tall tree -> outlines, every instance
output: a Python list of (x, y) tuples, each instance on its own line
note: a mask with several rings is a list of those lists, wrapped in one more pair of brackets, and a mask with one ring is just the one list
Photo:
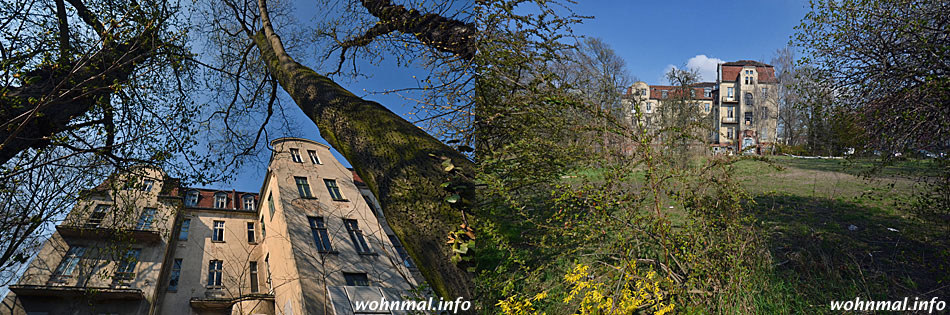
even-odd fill
[[(288, 94), (303, 113), (314, 122), (323, 137), (353, 165), (359, 175), (379, 198), (388, 221), (431, 286), (440, 295), (470, 298), (472, 274), (465, 263), (474, 237), (467, 229), (474, 221), (475, 215), (468, 210), (473, 200), (473, 164), (467, 157), (376, 102), (360, 98), (325, 76), (298, 62), (292, 57), (275, 29), (267, 1), (261, 0), (254, 4), (225, 1), (231, 12), (230, 20), (236, 29), (244, 34), (259, 55), (261, 68)], [(378, 19), (376, 26), (370, 28), (363, 37), (342, 46), (348, 49), (361, 46), (394, 32), (399, 32), (415, 38), (427, 47), (461, 60), (469, 60), (474, 57), (475, 28), (473, 24), (429, 14), (423, 14), (385, 0), (364, 0), (359, 5)]]
[(811, 10), (802, 21), (794, 38), (804, 50), (805, 63), (813, 65), (828, 75), (835, 94), (834, 103), (858, 115), (872, 147), (888, 151), (898, 151), (912, 149), (946, 149), (950, 140), (950, 94), (950, 3), (938, 0), (900, 1), (817, 0), (811, 2)]

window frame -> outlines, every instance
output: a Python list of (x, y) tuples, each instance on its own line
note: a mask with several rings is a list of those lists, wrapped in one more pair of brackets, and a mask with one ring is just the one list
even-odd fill
[(332, 242), (330, 238), (328, 230), (326, 226), (326, 221), (324, 217), (320, 217), (308, 216), (308, 220), (316, 247), (318, 252), (323, 253), (328, 253), (333, 252)]
[(176, 292), (179, 284), (182, 266), (183, 258), (175, 258), (173, 261), (172, 270), (171, 268), (167, 291)]
[(727, 87), (727, 98), (734, 98), (735, 93), (733, 92), (735, 91), (734, 87)]
[(249, 261), (249, 274), (250, 280), (249, 278), (250, 293), (258, 293), (260, 290), (259, 285), (259, 276), (258, 265), (257, 261)]
[[(224, 242), (225, 221), (215, 220), (212, 225), (212, 236), (211, 241), (214, 242)], [(220, 223), (220, 227), (219, 228), (218, 223)]]
[(316, 150), (307, 150), (308, 156), (311, 160), (312, 164), (319, 165), (323, 164), (321, 160), (320, 160)]
[(252, 222), (247, 222), (247, 231), (248, 243), (255, 244), (257, 243), (256, 236), (256, 222), (250, 221)]
[(114, 279), (119, 280), (134, 280), (135, 276), (135, 269), (141, 255), (141, 248), (132, 248), (127, 251), (125, 255), (121, 261), (117, 262), (117, 267)]
[[(99, 228), (104, 220), (104, 219), (112, 205), (104, 204), (99, 204), (94, 208), (92, 212), (83, 225), (84, 228)], [(98, 218), (97, 215), (101, 215)]]
[(213, 207), (217, 209), (225, 209), (227, 208), (227, 204), (228, 198), (227, 193), (223, 192), (216, 192), (214, 196), (214, 202)]
[(387, 234), (387, 235), (395, 250), (399, 256), (402, 260), (404, 266), (408, 268), (417, 268), (412, 261), (410, 256), (407, 251), (396, 236)]
[(331, 200), (336, 201), (347, 201), (347, 200), (341, 191), (339, 185), (335, 179), (324, 179), (325, 185), (327, 188), (329, 195), (330, 193)]
[(302, 160), (299, 154), (299, 149), (297, 148), (291, 148), (289, 149), (292, 159), (292, 161), (296, 163), (302, 163)]
[(197, 190), (190, 190), (186, 192), (185, 201), (185, 206), (190, 206), (192, 207), (197, 206), (198, 202), (200, 198), (200, 192)]
[(86, 251), (86, 246), (70, 246), (57, 267), (54, 270), (53, 275), (59, 277), (72, 277), (75, 270), (79, 265)]
[(312, 199), (314, 198), (310, 187), (308, 178), (304, 177), (294, 176), (294, 180), (298, 190), (300, 197), (306, 199)]
[(243, 209), (246, 210), (255, 210), (256, 201), (254, 197), (254, 195), (251, 195), (247, 194), (249, 195), (245, 195), (242, 197), (243, 203)]
[(155, 181), (151, 179), (144, 179), (142, 185), (141, 191), (146, 192), (150, 192), (152, 189), (154, 185)]
[(218, 259), (213, 259), (209, 261), (209, 265), (206, 286), (208, 288), (216, 288), (218, 289), (223, 288), (223, 280), (222, 282), (223, 274), (223, 261)]
[[(272, 192), (269, 192), (267, 201), (270, 213), (270, 220), (273, 220), (273, 217), (275, 213), (275, 207), (272, 196)], [(263, 223), (263, 219), (262, 217), (262, 221)]]
[(157, 212), (157, 208), (144, 208), (143, 212), (141, 213), (138, 221), (136, 225), (136, 230), (146, 230), (151, 229), (153, 224), (155, 215)]
[(343, 272), (344, 280), (347, 286), (370, 286), (369, 278), (367, 273), (356, 272), (356, 273), (347, 272)]
[(366, 240), (362, 232), (358, 225), (358, 221), (354, 219), (344, 219), (344, 225), (348, 233), (353, 244), (355, 250), (360, 254), (372, 254), (374, 253), (368, 242)]
[(178, 240), (181, 241), (187, 241), (188, 239), (191, 219), (190, 218), (187, 218), (183, 219), (180, 226), (179, 227)]

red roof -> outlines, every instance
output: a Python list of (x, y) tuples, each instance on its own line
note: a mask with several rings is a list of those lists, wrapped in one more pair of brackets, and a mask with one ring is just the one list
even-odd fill
[(195, 191), (199, 191), (199, 196), (197, 205), (188, 207), (203, 208), (215, 208), (214, 203), (215, 195), (219, 193), (224, 193), (227, 197), (227, 201), (225, 209), (232, 209), (247, 210), (249, 209), (244, 209), (242, 200), (246, 196), (252, 196), (255, 200), (255, 207), (258, 202), (258, 196), (256, 193), (240, 192), (232, 190), (228, 191), (224, 190), (217, 190), (198, 188), (184, 188), (182, 196), (187, 202), (187, 196), (188, 192)]
[[(655, 99), (657, 100), (662, 99), (662, 91), (671, 91), (679, 87), (672, 86), (652, 85), (650, 87), (650, 99)], [(713, 97), (704, 97), (704, 87), (695, 87), (695, 84), (693, 88), (695, 94), (694, 99), (699, 100), (711, 100)], [(676, 96), (669, 92), (668, 92), (668, 96)], [(704, 83), (700, 83), (696, 85), (701, 85)]]
[(739, 81), (741, 72), (742, 72), (744, 66), (755, 66), (758, 75), (757, 80), (758, 82), (767, 83), (777, 82), (775, 77), (774, 68), (770, 65), (753, 61), (740, 61), (736, 62), (731, 62), (722, 64), (722, 81)]

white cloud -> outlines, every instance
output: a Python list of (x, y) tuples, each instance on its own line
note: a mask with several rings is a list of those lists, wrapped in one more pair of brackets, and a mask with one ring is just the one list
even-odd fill
[[(686, 67), (690, 69), (697, 69), (700, 75), (699, 81), (704, 82), (711, 82), (716, 80), (717, 74), (717, 64), (726, 62), (724, 60), (716, 58), (711, 58), (701, 54), (702, 55), (697, 55), (689, 59), (686, 63)], [(678, 67), (672, 64), (668, 64), (665, 68), (660, 78), (659, 82), (663, 82), (663, 84), (667, 84), (668, 82), (666, 75), (671, 69), (677, 69)]]
[(723, 63), (726, 61), (716, 58), (711, 58), (704, 55), (698, 55), (689, 59), (686, 64), (687, 68), (694, 69), (698, 69), (700, 76), (701, 76), (700, 81), (715, 81), (716, 77), (717, 66), (719, 63)]

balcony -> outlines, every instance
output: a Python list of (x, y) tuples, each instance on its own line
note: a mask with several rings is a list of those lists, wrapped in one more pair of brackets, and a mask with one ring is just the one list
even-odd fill
[(88, 296), (95, 300), (141, 300), (145, 298), (141, 289), (125, 288), (91, 287), (63, 286), (43, 285), (10, 285), (9, 290), (20, 296), (47, 297), (75, 297)]
[(205, 311), (220, 312), (225, 311), (230, 312), (233, 306), (240, 304), (244, 308), (249, 310), (263, 306), (270, 306), (270, 312), (264, 311), (264, 315), (268, 313), (273, 314), (274, 295), (268, 294), (250, 293), (252, 294), (246, 294), (236, 298), (218, 297), (208, 297), (202, 298), (196, 297), (192, 297), (189, 302), (192, 309), (198, 311)]
[(722, 96), (722, 103), (738, 103), (738, 97), (732, 96), (733, 97), (727, 96)]
[(737, 121), (735, 117), (722, 117), (721, 119), (721, 123), (737, 123)]
[(74, 225), (59, 225), (55, 227), (62, 237), (79, 238), (100, 240), (105, 239), (114, 239), (120, 237), (126, 237), (131, 236), (132, 239), (148, 243), (156, 243), (161, 240), (161, 236), (159, 232), (152, 230), (123, 230), (111, 228), (78, 226)]

